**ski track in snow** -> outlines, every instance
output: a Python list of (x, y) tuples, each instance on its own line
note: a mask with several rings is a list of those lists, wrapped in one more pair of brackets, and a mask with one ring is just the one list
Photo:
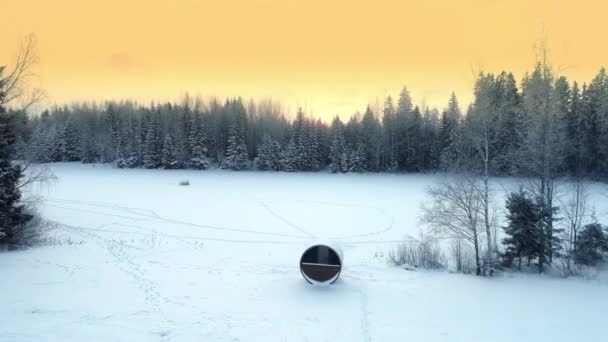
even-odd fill
[(316, 235), (311, 233), (300, 226), (295, 224), (291, 221), (287, 219), (283, 216), (279, 214), (274, 210), (268, 206), (265, 202), (259, 200), (258, 204), (274, 217), (278, 219), (283, 222), (289, 226), (306, 235), (310, 238), (313, 239), (317, 238)]
[[(79, 202), (78, 205), (89, 206), (107, 207), (114, 208), (121, 210), (125, 210), (140, 217), (135, 217), (89, 210), (78, 208), (73, 208), (51, 204), (47, 204), (47, 206), (61, 209), (94, 214), (142, 221), (149, 220), (153, 220), (181, 225), (214, 230), (227, 231), (260, 235), (264, 235), (278, 237), (283, 237), (301, 239), (306, 239), (311, 237), (311, 234), (301, 230), (306, 236), (278, 233), (267, 232), (256, 230), (252, 230), (236, 228), (207, 225), (173, 219), (160, 216), (148, 209), (137, 209), (125, 207), (114, 205), (110, 206), (106, 204), (101, 205), (97, 204)], [(154, 214), (143, 214), (137, 211), (146, 211)], [(49, 199), (48, 202), (53, 202), (58, 200)], [(296, 226), (290, 223), (290, 226), (294, 227)], [(285, 222), (289, 222), (284, 219), (281, 219)]]
[(357, 291), (360, 298), (360, 303), (361, 307), (360, 308), (361, 316), (360, 320), (361, 334), (364, 342), (371, 342), (372, 340), (369, 327), (369, 316), (370, 314), (368, 304), (368, 299), (367, 295), (363, 289), (358, 289)]
[[(303, 205), (310, 204), (319, 204), (327, 206), (331, 206), (342, 207), (355, 210), (365, 209), (368, 210), (373, 210), (379, 213), (387, 219), (387, 224), (377, 229), (371, 229), (370, 231), (363, 233), (349, 235), (333, 236), (327, 238), (331, 240), (346, 240), (356, 238), (363, 238), (377, 236), (384, 234), (394, 229), (395, 217), (392, 215), (388, 214), (386, 210), (382, 208), (374, 206), (359, 204), (350, 204), (325, 201), (305, 200), (297, 199), (292, 201)], [(264, 201), (258, 200), (258, 203), (266, 209), (271, 214), (295, 229), (315, 239), (317, 236), (304, 229), (300, 226), (293, 223), (293, 221), (286, 219), (283, 215), (279, 215), (275, 210), (271, 209), (268, 205), (268, 201)], [(347, 241), (343, 243), (345, 244), (357, 243), (357, 241)]]
[(134, 258), (130, 256), (126, 248), (139, 249), (135, 247), (127, 245), (123, 242), (101, 236), (88, 231), (86, 234), (99, 244), (111, 257), (113, 264), (132, 279), (143, 293), (145, 300), (151, 308), (151, 311), (157, 314), (161, 317), (163, 325), (160, 329), (162, 337), (167, 338), (172, 330), (173, 322), (168, 318), (163, 309), (163, 305), (169, 304), (175, 304), (172, 300), (162, 295), (153, 281), (146, 277), (145, 273), (142, 269), (141, 264), (136, 262)]
[[(304, 235), (295, 235), (280, 233), (265, 232), (257, 230), (251, 230), (238, 228), (220, 227), (178, 220), (159, 216), (155, 211), (148, 209), (127, 207), (112, 203), (79, 201), (49, 198), (48, 202), (69, 203), (74, 204), (77, 206), (89, 206), (115, 209), (137, 215), (138, 217), (127, 216), (116, 213), (108, 213), (78, 208), (61, 206), (51, 204), (47, 204), (48, 206), (60, 209), (69, 210), (128, 219), (141, 222), (146, 221), (156, 221), (210, 229), (271, 236), (314, 240), (319, 237), (279, 213), (264, 201), (257, 201), (258, 205), (263, 208), (271, 215)], [(370, 209), (378, 212), (385, 216), (388, 222), (385, 226), (379, 229), (373, 229), (369, 232), (350, 235), (336, 236), (328, 237), (331, 240), (343, 241), (343, 245), (353, 245), (371, 243), (397, 243), (397, 240), (382, 241), (366, 240), (350, 240), (358, 238), (367, 238), (376, 236), (380, 236), (394, 229), (395, 218), (383, 209), (378, 207), (363, 205), (355, 205), (318, 201), (310, 201), (310, 203), (339, 206), (348, 208), (359, 209)], [(190, 238), (185, 236), (162, 234), (167, 237), (180, 238)], [(238, 242), (238, 240), (209, 239), (215, 241)], [(270, 241), (269, 243), (280, 243), (280, 241)], [(149, 230), (140, 226), (139, 228), (143, 230)]]

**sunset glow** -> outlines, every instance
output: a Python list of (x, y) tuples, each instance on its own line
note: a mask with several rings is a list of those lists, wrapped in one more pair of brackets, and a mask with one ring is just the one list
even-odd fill
[(3, 3), (2, 12), (0, 64), (11, 63), (25, 34), (34, 33), (38, 41), (40, 83), (47, 91), (49, 104), (86, 100), (130, 98), (142, 101), (178, 99), (185, 92), (207, 96), (236, 96), (278, 99), (292, 112), (299, 105), (316, 115), (352, 114), (407, 85), (416, 103), (444, 107), (453, 90), (465, 104), (470, 100), (474, 74), (479, 71), (513, 71), (518, 79), (533, 66), (535, 59), (535, 43), (546, 37), (552, 63), (572, 80), (587, 81), (608, 61), (608, 45), (599, 38), (608, 36), (608, 27), (605, 22), (608, 5), (603, 1), (531, 1), (527, 0), (401, 1), (242, 0), (211, 1), (199, 0), (116, 0), (94, 1), (60, 0), (21, 0)]

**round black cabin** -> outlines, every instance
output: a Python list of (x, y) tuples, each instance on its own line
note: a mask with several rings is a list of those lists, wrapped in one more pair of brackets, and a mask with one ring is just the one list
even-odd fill
[(325, 244), (316, 244), (305, 250), (300, 260), (300, 270), (305, 280), (311, 284), (320, 283), (333, 284), (338, 278), (342, 268), (342, 253), (339, 248)]

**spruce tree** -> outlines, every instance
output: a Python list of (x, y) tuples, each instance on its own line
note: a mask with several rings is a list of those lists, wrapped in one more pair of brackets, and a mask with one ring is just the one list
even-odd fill
[(345, 168), (346, 172), (353, 172), (358, 173), (365, 172), (367, 167), (366, 162), (365, 153), (365, 149), (363, 144), (359, 144), (348, 149), (347, 159), (345, 160), (346, 164)]
[(362, 131), (362, 143), (364, 144), (366, 164), (368, 165), (368, 170), (376, 172), (380, 171), (381, 167), (382, 141), (382, 132), (380, 123), (372, 111), (370, 106), (368, 105), (361, 121)]
[(56, 126), (54, 126), (46, 133), (46, 140), (47, 144), (45, 149), (45, 153), (49, 162), (59, 162), (63, 160), (63, 141), (62, 132), (64, 131)]
[(418, 172), (422, 170), (422, 142), (424, 138), (422, 135), (422, 116), (419, 107), (415, 106), (408, 119), (406, 126), (406, 141), (404, 144), (404, 148), (403, 152), (404, 156), (404, 169), (411, 172)]
[(454, 165), (458, 157), (457, 152), (457, 131), (461, 118), (461, 113), (455, 93), (452, 93), (446, 110), (442, 114), (440, 124), (439, 138), (440, 150), (440, 161), (442, 169), (448, 169)]
[(294, 172), (299, 170), (300, 163), (299, 162), (300, 158), (298, 157), (298, 153), (300, 153), (301, 149), (297, 147), (294, 141), (294, 138), (292, 137), (281, 153), (281, 160), (280, 158), (281, 170), (289, 172)]
[(608, 235), (605, 230), (607, 229), (596, 221), (583, 227), (577, 238), (574, 259), (577, 264), (590, 266), (594, 266), (608, 259)]
[(207, 138), (208, 130), (200, 114), (196, 115), (190, 119), (190, 124), (188, 128), (188, 143), (190, 156), (189, 157), (189, 167), (196, 169), (206, 169), (209, 167), (210, 163), (208, 156), (208, 142)]
[(331, 141), (329, 155), (329, 168), (333, 173), (342, 172), (346, 172), (346, 168), (345, 166), (347, 157), (346, 144), (345, 140), (344, 133), (345, 128), (343, 123), (337, 115), (332, 122), (330, 135)]
[(506, 203), (508, 225), (503, 228), (507, 237), (502, 240), (505, 247), (505, 251), (503, 255), (506, 266), (510, 267), (517, 258), (517, 268), (521, 270), (522, 260), (526, 259), (528, 266), (534, 258), (539, 257), (539, 253), (543, 248), (543, 233), (541, 221), (542, 210), (524, 190), (520, 189), (519, 191), (510, 193)]
[(20, 203), (21, 195), (19, 187), (19, 183), (22, 176), (22, 168), (12, 162), (14, 144), (16, 139), (14, 128), (14, 113), (8, 113), (4, 106), (6, 93), (3, 92), (6, 80), (3, 76), (4, 67), (0, 67), (0, 243), (9, 242), (13, 242), (21, 227), (31, 220), (32, 216), (26, 212), (25, 207)]
[(574, 81), (570, 95), (569, 107), (563, 117), (561, 118), (562, 122), (560, 126), (563, 131), (565, 149), (564, 150), (564, 172), (569, 175), (577, 177), (585, 175), (584, 163), (585, 151), (584, 142), (586, 138), (584, 130), (583, 111), (583, 107), (582, 98), (578, 84)]
[[(128, 120), (124, 120), (119, 133), (119, 143), (118, 154), (115, 163), (118, 168), (134, 168), (139, 166), (139, 157), (136, 130), (132, 121)], [(152, 167), (145, 166), (148, 168), (154, 168)]]
[(279, 171), (281, 168), (281, 148), (280, 144), (269, 136), (270, 135), (265, 134), (263, 138), (262, 143), (258, 145), (257, 150), (257, 157), (254, 162), (255, 168), (261, 170), (270, 170)]
[(330, 149), (330, 157), (329, 169), (334, 173), (343, 172), (347, 172), (347, 153), (343, 136), (336, 136), (332, 142)]
[(175, 169), (179, 168), (179, 163), (175, 144), (174, 139), (170, 134), (166, 134), (163, 145), (162, 151), (161, 164), (163, 168), (168, 169)]
[(156, 113), (147, 113), (144, 120), (144, 137), (142, 151), (143, 166), (150, 169), (159, 167), (161, 163), (161, 154), (160, 129), (159, 114), (155, 112)]
[(80, 160), (84, 163), (96, 163), (99, 159), (97, 149), (97, 144), (95, 139), (96, 130), (91, 121), (86, 125), (81, 137)]
[(397, 130), (396, 115), (392, 97), (388, 96), (384, 104), (382, 124), (383, 128), (384, 139), (383, 168), (390, 170), (396, 170), (398, 166), (397, 157), (397, 136), (396, 138)]
[(80, 141), (79, 132), (77, 131), (72, 123), (67, 123), (61, 131), (59, 138), (61, 161), (66, 161), (71, 162), (80, 160)]
[(312, 155), (309, 131), (308, 129), (309, 124), (301, 107), (299, 108), (294, 121), (292, 135), (288, 151), (290, 162), (294, 171), (310, 170), (312, 163)]
[(239, 128), (238, 123), (234, 123), (229, 132), (228, 143), (225, 155), (221, 166), (223, 169), (240, 170), (244, 169), (248, 167), (249, 163), (247, 148), (245, 144), (244, 138)]
[(439, 169), (439, 165), (441, 148), (439, 141), (439, 114), (437, 110), (433, 110), (426, 108), (423, 115), (422, 136), (419, 142), (419, 145), (422, 151), (421, 161), (422, 167), (422, 171), (426, 172)]
[(521, 102), (521, 97), (518, 91), (515, 79), (511, 73), (502, 72), (496, 79), (495, 92), (494, 107), (497, 112), (495, 134), (491, 142), (491, 154), (493, 161), (491, 165), (493, 174), (502, 175), (509, 175), (516, 174), (520, 166), (518, 154), (521, 150), (525, 133), (525, 123), (522, 115)]
[(400, 93), (394, 121), (395, 128), (394, 139), (395, 150), (394, 150), (397, 168), (401, 170), (411, 170), (415, 167), (412, 163), (412, 153), (414, 148), (410, 128), (413, 123), (413, 106), (411, 97), (408, 90), (405, 86)]

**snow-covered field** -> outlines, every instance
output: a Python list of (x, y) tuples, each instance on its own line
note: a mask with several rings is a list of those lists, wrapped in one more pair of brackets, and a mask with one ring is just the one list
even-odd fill
[[(49, 233), (50, 245), (22, 251), (0, 253), (0, 341), (410, 341), (606, 341), (605, 323), (608, 316), (608, 283), (604, 281), (508, 274), (501, 278), (487, 279), (444, 272), (408, 271), (388, 265), (385, 257), (399, 239), (418, 235), (420, 201), (425, 198), (425, 188), (440, 176), (400, 175), (337, 175), (318, 173), (277, 173), (204, 171), (122, 170), (100, 165), (58, 164), (51, 166), (58, 180), (34, 191), (43, 197), (42, 214), (58, 226)], [(346, 265), (339, 281), (331, 286), (311, 286), (302, 279), (298, 267), (299, 254), (315, 239), (330, 238), (342, 243)], [(608, 207), (598, 195), (593, 202), (600, 216)], [(187, 178), (191, 186), (177, 186)]]

